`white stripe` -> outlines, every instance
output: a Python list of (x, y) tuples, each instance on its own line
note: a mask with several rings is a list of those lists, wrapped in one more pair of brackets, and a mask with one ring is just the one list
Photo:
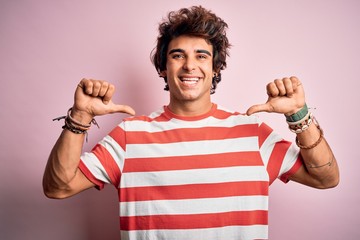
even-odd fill
[(127, 145), (127, 158), (146, 158), (157, 157), (180, 156), (198, 155), (207, 154), (213, 154), (229, 152), (250, 151), (258, 151), (258, 137), (243, 137), (239, 138), (220, 140), (214, 140), (182, 142), (159, 144), (131, 144)]
[(231, 110), (221, 105), (217, 105), (217, 109), (223, 111), (227, 112), (231, 114), (234, 114), (236, 111)]
[(280, 176), (285, 173), (289, 171), (292, 168), (296, 161), (300, 150), (296, 147), (294, 143), (291, 144), (293, 145), (291, 145), (286, 153), (285, 157), (280, 170), (279, 175)]
[(102, 165), (96, 156), (92, 153), (84, 153), (81, 157), (81, 159), (84, 164), (95, 177), (97, 179), (104, 182), (105, 183), (111, 183), (110, 179)]
[(156, 230), (120, 231), (121, 237), (122, 240), (170, 240), (168, 239), (175, 240), (245, 240), (264, 239), (268, 238), (268, 225), (253, 225), (251, 226), (230, 226), (218, 228), (195, 229), (185, 230), (162, 230), (164, 229)]
[(156, 121), (148, 122), (140, 120), (135, 120), (127, 121), (125, 127), (126, 131), (143, 131), (152, 133), (155, 132), (162, 132), (162, 131), (178, 129), (183, 128), (190, 128), (213, 127), (232, 127), (245, 124), (258, 124), (259, 122), (256, 117), (239, 115), (229, 116), (227, 119), (222, 119), (220, 120), (211, 116), (207, 118), (196, 121), (187, 121), (173, 118), (168, 121), (164, 122), (154, 122)]
[(272, 131), (272, 132), (263, 143), (260, 149), (260, 153), (262, 157), (265, 167), (267, 167), (268, 163), (276, 142), (281, 141), (283, 138), (274, 131)]
[(124, 151), (120, 145), (111, 137), (109, 135), (105, 137), (104, 137), (102, 141), (99, 142), (99, 144), (106, 148), (106, 149), (110, 154), (111, 155), (118, 166), (121, 172), (123, 171), (124, 159), (125, 152)]
[(217, 213), (237, 211), (268, 210), (268, 196), (233, 196), (235, 197), (212, 198), (192, 199), (170, 200), (157, 200), (149, 201), (127, 202), (120, 202), (120, 216), (143, 216), (167, 214), (200, 214)]
[(150, 116), (148, 117), (153, 119), (160, 116), (160, 115), (164, 113), (164, 108), (162, 108), (158, 110), (154, 112), (153, 112), (149, 115)]
[(123, 173), (121, 183), (121, 188), (128, 187), (153, 186), (165, 186), (189, 184), (216, 183), (243, 181), (268, 181), (268, 174), (263, 166), (239, 166), (235, 167), (214, 168), (202, 169), (183, 170), (171, 171), (143, 172)]

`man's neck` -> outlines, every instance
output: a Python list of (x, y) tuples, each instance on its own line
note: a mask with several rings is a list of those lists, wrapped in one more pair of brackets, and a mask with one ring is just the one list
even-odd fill
[(179, 103), (175, 101), (170, 101), (169, 108), (174, 114), (181, 116), (189, 116), (187, 117), (195, 116), (199, 116), (206, 113), (210, 111), (213, 105), (211, 101), (202, 102), (196, 101), (183, 101)]

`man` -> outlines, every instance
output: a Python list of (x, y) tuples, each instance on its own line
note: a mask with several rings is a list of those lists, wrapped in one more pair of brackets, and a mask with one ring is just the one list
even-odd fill
[[(113, 103), (114, 86), (108, 82), (83, 78), (76, 89), (74, 104), (65, 119), (64, 129), (50, 155), (43, 179), (44, 193), (51, 198), (66, 198), (92, 187), (102, 188), (107, 182), (118, 187), (120, 208), (120, 232), (123, 239), (268, 239), (268, 187), (277, 177), (286, 182), (290, 180), (316, 188), (328, 188), (336, 186), (339, 180), (337, 163), (320, 127), (306, 106), (303, 87), (296, 77), (277, 79), (267, 85), (268, 102), (250, 107), (245, 115), (227, 110), (211, 101), (211, 96), (221, 79), (221, 72), (226, 66), (226, 57), (230, 45), (225, 33), (227, 26), (224, 21), (211, 12), (200, 6), (169, 13), (168, 20), (160, 24), (157, 47), (153, 53), (153, 61), (160, 77), (164, 78), (170, 97), (169, 105), (147, 116), (131, 117), (124, 120), (88, 153), (81, 153), (85, 136), (95, 116), (118, 112), (136, 114), (131, 107)], [(284, 140), (252, 114), (261, 111), (285, 114), (290, 130), (296, 134), (296, 145)]]

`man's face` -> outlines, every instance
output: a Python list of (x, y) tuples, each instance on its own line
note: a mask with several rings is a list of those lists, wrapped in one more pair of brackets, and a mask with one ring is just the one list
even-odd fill
[(166, 69), (160, 73), (162, 77), (167, 77), (167, 81), (169, 86), (170, 96), (171, 103), (180, 104), (189, 101), (202, 101), (205, 103), (210, 100), (210, 91), (212, 84), (212, 79), (214, 74), (213, 67), (213, 47), (202, 38), (183, 35), (172, 40), (168, 45)]

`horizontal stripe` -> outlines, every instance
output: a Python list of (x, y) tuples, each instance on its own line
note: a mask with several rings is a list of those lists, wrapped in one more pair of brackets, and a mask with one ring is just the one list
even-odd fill
[(201, 128), (205, 126), (208, 127), (233, 127), (238, 125), (259, 124), (259, 121), (257, 117), (249, 116), (245, 116), (233, 115), (226, 119), (219, 119), (212, 116), (200, 120), (194, 121), (187, 121), (179, 119), (172, 118), (167, 121), (155, 121), (155, 119), (140, 117), (132, 118), (131, 121), (126, 121), (124, 127), (127, 132), (134, 131), (148, 132), (150, 133), (157, 132), (161, 132), (171, 130), (187, 128)]
[(213, 168), (205, 169), (186, 170), (172, 171), (150, 172), (123, 173), (122, 177), (121, 188), (149, 186), (167, 186), (176, 185), (208, 183), (234, 182), (243, 181), (268, 181), (268, 176), (266, 171), (263, 166), (248, 166), (244, 167)]
[(260, 210), (256, 211), (235, 211), (229, 212), (208, 214), (176, 215), (158, 215), (146, 216), (132, 217), (120, 216), (120, 224), (121, 230), (135, 230), (158, 229), (186, 229), (209, 228), (242, 225), (264, 225), (268, 224), (267, 211)]
[(138, 201), (136, 202), (120, 202), (120, 216), (139, 216), (160, 215), (171, 214), (169, 215), (188, 214), (199, 214), (216, 213), (236, 211), (268, 210), (268, 196), (235, 196), (233, 197), (211, 198), (194, 199), (168, 200)]
[(139, 158), (127, 159), (124, 167), (123, 172), (138, 172), (157, 171), (180, 170), (202, 168), (216, 168), (220, 167), (243, 166), (259, 166), (263, 165), (259, 152), (237, 152), (233, 153), (211, 154), (202, 155), (190, 156), (162, 157), (164, 158)]
[(268, 225), (253, 225), (251, 226), (229, 226), (225, 227), (215, 228), (176, 230), (168, 230), (164, 229), (128, 231), (120, 231), (121, 236), (121, 240), (129, 240), (133, 239), (142, 240), (158, 240), (162, 239), (181, 240), (240, 240), (268, 239)]
[(154, 132), (152, 133), (148, 132), (132, 131), (128, 132), (126, 136), (127, 144), (138, 144), (161, 143), (167, 143), (182, 142), (191, 141), (214, 140), (225, 139), (245, 137), (250, 137), (257, 136), (257, 132), (258, 128), (257, 124), (245, 125), (240, 125), (232, 127), (213, 127), (191, 128), (185, 128), (169, 130), (158, 132)]
[(186, 142), (177, 143), (157, 144), (135, 144), (127, 145), (127, 158), (141, 158), (158, 157), (181, 156), (197, 155), (208, 154), (214, 154), (226, 152), (253, 151), (258, 151), (257, 137), (248, 137), (244, 138), (229, 139), (208, 141)]
[(156, 200), (188, 199), (201, 198), (212, 198), (236, 196), (242, 196), (261, 195), (268, 196), (268, 181), (260, 181), (256, 182), (252, 181), (245, 181), (243, 182), (230, 182), (224, 183), (202, 184), (193, 184), (173, 186), (137, 187), (131, 188), (121, 188), (119, 192), (119, 198), (121, 202), (139, 201)]

